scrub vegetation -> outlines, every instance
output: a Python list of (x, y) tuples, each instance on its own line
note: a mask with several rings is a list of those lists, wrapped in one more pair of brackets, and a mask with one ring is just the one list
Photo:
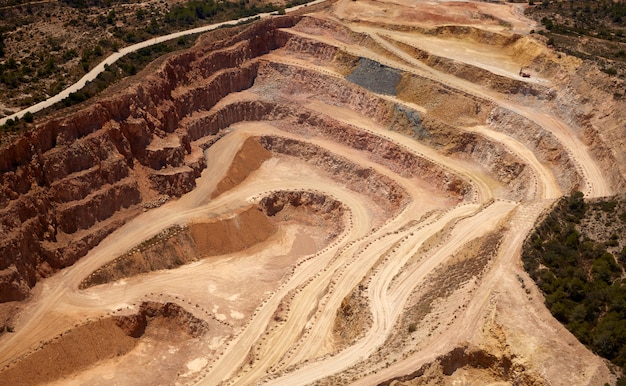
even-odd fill
[[(58, 2), (40, 2), (30, 3), (19, 0), (0, 0), (0, 118), (44, 100), (69, 86), (109, 55), (123, 47), (181, 30), (268, 12), (284, 13), (284, 8), (303, 2), (299, 1), (288, 3), (262, 0), (216, 1), (189, 0), (182, 2), (165, 0), (134, 2), (110, 0), (62, 0)], [(10, 124), (0, 131), (13, 131), (20, 125)], [(173, 48), (184, 48), (186, 44), (180, 45)]]
[(561, 199), (528, 239), (523, 252), (524, 266), (543, 292), (547, 306), (555, 317), (560, 321), (583, 343), (600, 355), (626, 371), (626, 279), (624, 273), (626, 265), (626, 197), (617, 197), (588, 201), (584, 200), (582, 193), (577, 192)]
[(606, 74), (622, 77), (626, 76), (626, 2), (609, 0), (591, 1), (571, 0), (559, 1), (540, 1), (529, 0), (528, 14), (541, 23), (545, 30), (540, 32), (547, 37), (547, 42), (558, 50), (584, 59), (596, 61)]

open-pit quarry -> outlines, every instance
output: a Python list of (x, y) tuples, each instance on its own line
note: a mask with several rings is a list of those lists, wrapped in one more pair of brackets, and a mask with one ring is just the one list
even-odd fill
[(599, 385), (616, 382), (609, 365), (578, 342), (545, 308), (542, 295), (522, 268), (519, 253), (527, 234), (556, 199), (577, 189), (589, 197), (608, 196), (626, 190), (625, 102), (612, 98), (608, 76), (578, 59), (554, 51), (529, 31), (538, 27), (524, 16), (522, 4), (388, 0), (337, 0), (230, 30), (218, 30), (201, 37), (194, 48), (162, 59), (113, 92), (51, 118), (1, 150), (0, 159), (0, 324), (0, 385), (125, 385), (306, 385), (400, 385), (423, 384)]

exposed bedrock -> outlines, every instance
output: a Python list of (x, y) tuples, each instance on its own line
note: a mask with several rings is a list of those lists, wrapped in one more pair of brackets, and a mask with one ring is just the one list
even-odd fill
[(256, 63), (251, 60), (285, 44), (285, 34), (277, 33), (277, 28), (294, 26), (299, 17), (274, 18), (257, 24), (234, 37), (195, 48), (166, 60), (158, 69), (127, 90), (92, 104), (68, 116), (51, 120), (0, 150), (0, 228), (4, 237), (0, 243), (0, 302), (24, 299), (38, 278), (47, 276), (56, 269), (72, 264), (111, 232), (137, 213), (134, 209), (140, 202), (150, 200), (161, 194), (179, 196), (195, 188), (195, 179), (206, 166), (202, 153), (191, 141), (220, 131), (214, 127), (188, 133), (179, 124), (180, 120), (198, 110), (208, 110), (227, 94), (251, 87), (256, 76)]
[(286, 206), (291, 206), (296, 208), (300, 207), (307, 208), (309, 212), (322, 216), (327, 220), (339, 220), (342, 216), (344, 212), (344, 208), (340, 202), (323, 194), (303, 191), (280, 191), (271, 194), (263, 198), (259, 204), (260, 209), (268, 216), (273, 216), (284, 210)]
[[(402, 79), (397, 83), (395, 71), (382, 66), (371, 69), (376, 64), (348, 55), (342, 55), (334, 46), (335, 54), (331, 63), (336, 66), (338, 62), (351, 67), (348, 78), (359, 82), (362, 77), (351, 78), (355, 71), (366, 67), (380, 75), (362, 84), (363, 88), (308, 69), (292, 66), (282, 63), (262, 63), (255, 87), (261, 86), (266, 78), (270, 82), (278, 76), (289, 77), (292, 81), (279, 87), (283, 88), (282, 93), (288, 95), (295, 88), (331, 104), (340, 104), (357, 111), (379, 123), (413, 136), (432, 146), (447, 143), (450, 133), (456, 133), (453, 143), (462, 137), (466, 139), (477, 136), (462, 132), (453, 127), (489, 124), (492, 129), (508, 134), (533, 150), (540, 161), (549, 166), (556, 176), (562, 191), (567, 192), (580, 188), (582, 180), (569, 154), (550, 132), (519, 114), (495, 105), (490, 101), (456, 90), (432, 80), (414, 74), (402, 73)], [(487, 167), (496, 175), (519, 173), (519, 160), (514, 160), (517, 166), (505, 161), (471, 156), (473, 159)], [(395, 94), (400, 99), (425, 107), (427, 111), (423, 118), (419, 113), (400, 105), (396, 105), (365, 90), (369, 89), (385, 94), (393, 94), (388, 82), (395, 84)], [(470, 35), (479, 42), (492, 38), (493, 33), (467, 28), (442, 28), (427, 33)], [(533, 48), (534, 43), (518, 36), (508, 37), (495, 34), (499, 37), (498, 43), (510, 51), (517, 53), (523, 47)], [(498, 86), (499, 91), (509, 93), (526, 93), (553, 98), (545, 95), (548, 91), (541, 88), (531, 91), (523, 89), (522, 85), (509, 83)], [(589, 134), (587, 141), (592, 142), (597, 157), (604, 163), (614, 159), (601, 141)], [(315, 44), (304, 44), (308, 39), (295, 35), (293, 39), (299, 42), (293, 52), (314, 55), (313, 47), (320, 49)], [(313, 34), (317, 23), (329, 23), (312, 18), (306, 18), (293, 29)], [(427, 121), (438, 127), (450, 125), (445, 134), (433, 139), (434, 130), (426, 130)], [(487, 147), (503, 149), (501, 145), (490, 143), (483, 138), (478, 142), (487, 144), (486, 147), (471, 147), (488, 156)], [(339, 28), (345, 39), (351, 41), (355, 37)], [(509, 190), (520, 197), (524, 194), (516, 187)], [(609, 175), (610, 179), (623, 183), (620, 177)], [(504, 157), (513, 160), (511, 155), (502, 153)], [(498, 180), (507, 183), (508, 176)], [(495, 79), (491, 73), (488, 83)], [(527, 185), (519, 180), (521, 186)]]
[[(555, 95), (547, 87), (501, 76), (476, 66), (435, 55), (401, 41), (396, 40), (382, 34), (381, 37), (430, 67), (482, 85), (503, 93), (537, 97), (541, 99), (552, 99)], [(492, 32), (469, 26), (443, 26), (429, 29), (412, 26), (386, 26), (400, 30), (405, 30), (426, 35), (434, 35), (443, 39), (450, 38), (458, 38), (492, 46), (498, 46), (506, 52), (526, 63), (533, 59), (538, 62), (536, 67), (544, 69), (546, 60), (545, 55), (540, 55), (539, 44), (530, 38), (519, 35), (509, 35)], [(353, 31), (333, 21), (320, 19), (313, 17), (306, 17), (292, 29), (312, 36), (329, 31), (333, 33), (328, 35), (339, 41), (364, 46), (375, 52), (387, 55), (395, 55), (366, 34)], [(327, 45), (322, 48), (319, 43), (306, 45), (304, 41), (315, 41), (295, 35), (285, 47), (291, 51), (298, 52), (304, 51), (302, 47), (312, 48), (325, 53), (327, 58), (333, 46)], [(401, 57), (397, 56), (395, 60), (404, 61)]]
[(318, 100), (332, 104), (339, 104), (349, 108), (383, 125), (388, 122), (393, 112), (391, 108), (393, 104), (364, 88), (353, 83), (329, 76), (309, 69), (276, 62), (263, 62), (259, 69), (259, 76), (255, 84), (255, 90), (258, 86), (262, 91), (266, 84), (272, 84), (273, 80), (280, 78), (291, 80), (283, 83), (272, 85), (272, 94), (262, 96), (267, 99), (271, 99), (274, 94), (277, 101), (284, 101), (284, 96), (299, 94), (306, 96), (308, 100)]
[[(370, 154), (372, 159), (405, 177), (416, 177), (428, 180), (430, 184), (458, 197), (467, 195), (470, 190), (467, 180), (463, 182), (450, 171), (412, 153), (398, 145), (372, 133), (366, 132), (309, 109), (290, 106), (285, 103), (280, 103), (244, 100), (224, 105), (212, 114), (201, 119), (205, 124), (219, 118), (221, 122), (219, 126), (232, 124), (245, 120), (271, 120), (283, 130), (306, 136), (317, 135)], [(416, 112), (380, 99), (378, 107), (394, 111), (384, 116), (388, 119), (383, 123), (393, 130), (400, 131), (446, 153), (469, 159), (482, 165), (492, 174), (493, 178), (508, 186), (508, 198), (517, 199), (523, 197), (530, 177), (524, 173), (525, 165), (501, 145), (475, 134), (456, 129), (435, 119), (426, 118), (422, 121), (421, 116)], [(450, 192), (449, 186), (454, 186), (455, 191)]]
[(329, 172), (332, 176), (348, 186), (352, 190), (364, 193), (380, 206), (390, 216), (399, 211), (409, 200), (407, 192), (390, 178), (379, 173), (373, 169), (359, 166), (346, 158), (333, 153), (315, 145), (297, 140), (274, 136), (263, 136), (260, 140), (261, 144), (268, 150), (278, 154), (283, 154), (295, 157)]
[(538, 160), (550, 168), (563, 192), (569, 192), (580, 189), (583, 184), (582, 177), (578, 171), (575, 163), (568, 152), (552, 133), (547, 131), (537, 124), (509, 110), (503, 108), (497, 107), (491, 113), (488, 120), (489, 126), (493, 129), (504, 133), (519, 141), (532, 150)]
[[(540, 161), (547, 163), (556, 175), (563, 191), (572, 190), (582, 184), (574, 164), (558, 142), (541, 128), (488, 102), (430, 80), (362, 60), (335, 47), (288, 31), (288, 27), (313, 35), (320, 20), (308, 17), (281, 17), (257, 23), (238, 35), (201, 45), (167, 59), (152, 73), (122, 92), (99, 100), (68, 116), (54, 118), (0, 150), (0, 230), (4, 236), (0, 241), (0, 302), (24, 299), (38, 279), (73, 263), (138, 212), (139, 204), (163, 195), (179, 196), (195, 188), (195, 180), (207, 166), (202, 152), (222, 135), (222, 130), (234, 123), (247, 120), (280, 120), (296, 130), (317, 130), (319, 134), (368, 153), (371, 159), (404, 176), (421, 178), (435, 183), (437, 188), (459, 199), (471, 194), (471, 183), (396, 144), (308, 111), (280, 105), (292, 94), (306, 100), (317, 100), (354, 110), (385, 127), (404, 132), (430, 146), (481, 163), (499, 182), (509, 185), (508, 198), (524, 197), (521, 189), (528, 177), (523, 164), (496, 144), (478, 136), (455, 130), (456, 126), (484, 125), (487, 121), (496, 129), (512, 135), (536, 152)], [(362, 71), (381, 70), (388, 83), (361, 86), (325, 73), (259, 58), (279, 47), (289, 54), (308, 55), (363, 83)], [(341, 40), (365, 45), (376, 51), (382, 48), (368, 36), (325, 21)], [(266, 102), (219, 103), (230, 94), (249, 89), (256, 91)], [(422, 106), (427, 112), (421, 114), (369, 90), (395, 95), (398, 99)], [(439, 31), (438, 33), (479, 33), (470, 31)]]
[(476, 135), (462, 132), (454, 127), (490, 124), (492, 129), (508, 134), (533, 150), (539, 160), (548, 165), (555, 175), (562, 190), (567, 192), (580, 188), (582, 180), (570, 155), (559, 141), (549, 132), (539, 125), (516, 113), (495, 105), (488, 101), (450, 88), (428, 79), (405, 73), (396, 88), (398, 98), (425, 107), (427, 111), (421, 120), (416, 116), (416, 112), (367, 92), (363, 88), (343, 82), (329, 82), (324, 79), (329, 77), (306, 69), (271, 62), (268, 67), (295, 82), (302, 82), (298, 87), (331, 104), (340, 104), (355, 110), (385, 126), (408, 133), (431, 146), (447, 146), (449, 151), (462, 154), (466, 149), (447, 145), (454, 142), (472, 142), (471, 152), (465, 154), (492, 171), (496, 175), (509, 175), (503, 179), (495, 178), (505, 182), (521, 172), (521, 162), (506, 152), (501, 152), (501, 156), (507, 158), (504, 163), (494, 160), (490, 160), (488, 147), (504, 150), (503, 146)]
[(438, 189), (445, 195), (449, 195), (457, 199), (462, 199), (471, 194), (472, 190), (470, 183), (452, 172), (425, 158), (419, 156), (390, 141), (370, 133), (358, 130), (349, 126), (327, 121), (323, 119), (312, 118), (308, 123), (315, 127), (319, 133), (345, 145), (369, 154), (372, 159), (400, 175), (407, 178), (420, 178)]
[(623, 124), (626, 120), (626, 100), (621, 96), (626, 86), (626, 82), (613, 76), (608, 76), (597, 66), (583, 61), (575, 71), (567, 73), (562, 71), (555, 76), (561, 85), (557, 95), (559, 103), (554, 105), (555, 113), (575, 131), (601, 166), (606, 178), (611, 184), (615, 192), (623, 191), (626, 187), (626, 152), (622, 151), (626, 142), (626, 128)]
[(525, 96), (533, 96), (542, 99), (550, 100), (555, 97), (554, 93), (547, 87), (495, 74), (489, 71), (476, 66), (435, 55), (408, 44), (386, 37), (384, 37), (394, 45), (430, 67), (438, 70), (486, 87), (505, 94), (517, 94)]
[[(245, 100), (224, 105), (210, 114), (203, 115), (196, 120), (190, 120), (184, 123), (192, 127), (203, 127), (210, 126), (225, 127), (243, 121), (258, 121), (263, 120), (280, 121), (275, 124), (288, 131), (301, 134), (316, 134), (333, 140), (359, 150), (364, 150), (374, 154), (386, 164), (391, 165), (400, 161), (392, 155), (385, 155), (383, 150), (378, 146), (379, 142), (385, 142), (390, 147), (396, 148), (395, 152), (405, 152), (396, 145), (374, 135), (339, 122), (310, 110), (294, 107), (287, 104), (263, 101), (249, 101)], [(427, 172), (420, 170), (409, 171), (404, 169), (404, 164), (398, 164), (392, 169), (404, 175), (413, 173), (418, 174)], [(262, 143), (266, 146), (267, 140), (262, 138)], [(368, 144), (368, 140), (373, 142)]]
[[(391, 129), (403, 132), (417, 140), (437, 149), (447, 155), (452, 155), (473, 161), (483, 166), (498, 181), (507, 186), (509, 198), (517, 199), (523, 196), (529, 176), (524, 173), (525, 167), (523, 162), (507, 151), (505, 147), (484, 137), (457, 129), (438, 120), (427, 116), (418, 119), (414, 111), (403, 109), (396, 105), (397, 114), (393, 114), (388, 124)], [(379, 136), (361, 130), (312, 111), (301, 109), (298, 118), (298, 124), (283, 124), (284, 130), (293, 130), (306, 135), (319, 135), (370, 154), (372, 159), (405, 177), (415, 177), (428, 181), (429, 185), (437, 187), (446, 193), (461, 197), (469, 193), (468, 181), (458, 182), (463, 179), (441, 166), (417, 155), (397, 144)], [(451, 191), (452, 185), (459, 189)]]
[(439, 150), (445, 154), (472, 161), (483, 166), (496, 181), (500, 182), (506, 190), (504, 198), (517, 200), (525, 198), (529, 192), (532, 177), (523, 160), (519, 158), (508, 150), (504, 145), (477, 134), (458, 129), (434, 119), (426, 117), (423, 126), (429, 135), (421, 141)]
[(401, 72), (393, 68), (386, 66), (367, 58), (360, 58), (357, 65), (345, 79), (375, 93), (390, 95), (396, 95), (396, 89), (398, 84), (401, 79)]
[(493, 354), (477, 347), (466, 344), (455, 349), (437, 358), (434, 362), (423, 365), (418, 370), (411, 374), (399, 377), (380, 383), (380, 386), (394, 385), (403, 386), (427, 384), (442, 384), (455, 383), (454, 373), (459, 371), (472, 374), (483, 382), (523, 384), (528, 385), (542, 385), (546, 384), (544, 379), (525, 368), (523, 364), (517, 362), (513, 356)]
[[(624, 142), (625, 131), (622, 122), (626, 119), (623, 99), (614, 97), (623, 93), (624, 83), (604, 74), (597, 66), (584, 62), (577, 63), (575, 71), (567, 71), (564, 67), (561, 55), (545, 49), (543, 44), (531, 36), (505, 35), (467, 26), (445, 26), (422, 30), (400, 26), (397, 29), (408, 29), (426, 34), (455, 38), (470, 39), (479, 43), (499, 46), (522, 66), (527, 66), (542, 77), (551, 80), (554, 84), (549, 88), (537, 85), (521, 84), (517, 81), (503, 79), (462, 63), (424, 53), (418, 49), (395, 42), (417, 58), (426, 62), (430, 66), (483, 85), (504, 93), (535, 96), (546, 101), (559, 101), (548, 106), (575, 131), (577, 136), (588, 146), (590, 152), (603, 168), (604, 176), (616, 192), (622, 190), (626, 185), (626, 165), (624, 153), (618, 150)], [(576, 181), (570, 184), (566, 183), (567, 176), (559, 180), (563, 192), (578, 188), (576, 184), (580, 182), (580, 176), (574, 176)], [(573, 169), (568, 169), (565, 174), (571, 174)], [(524, 123), (525, 128), (534, 123)], [(526, 130), (517, 130), (522, 133)]]
[[(433, 54), (416, 47), (381, 34), (381, 37), (421, 62), (432, 68), (487, 87), (506, 94), (516, 94), (550, 100), (554, 98), (554, 93), (548, 88), (540, 85), (502, 76), (476, 66)], [(504, 35), (471, 27), (445, 26), (432, 29), (422, 29), (412, 27), (413, 32), (420, 32), (427, 35), (435, 35), (444, 39), (448, 37), (472, 40), (482, 44), (495, 45), (514, 56), (522, 59), (525, 64), (528, 55), (524, 50), (531, 51), (537, 43), (526, 37), (519, 35)], [(387, 55), (396, 55), (391, 51), (386, 49), (366, 35), (356, 34), (351, 31), (344, 31), (341, 26), (333, 25), (334, 29), (343, 35), (343, 39), (339, 39), (366, 46), (376, 52), (382, 52)], [(308, 18), (298, 24), (294, 29), (300, 28), (302, 25), (315, 23), (313, 18)], [(313, 26), (301, 30), (311, 33), (320, 26)], [(331, 28), (331, 23), (327, 21), (321, 21), (325, 28)], [(396, 60), (404, 62), (403, 58), (397, 56)]]
[[(422, 117), (418, 112), (393, 103), (358, 86), (314, 71), (281, 63), (263, 62), (258, 67), (259, 73), (253, 89), (262, 94), (265, 99), (282, 101), (281, 95), (291, 95), (296, 88), (305, 95), (310, 94), (315, 98), (352, 109), (394, 130), (402, 131), (432, 146), (440, 147), (447, 152), (470, 158), (486, 167), (493, 174), (495, 179), (509, 185), (509, 197), (516, 199), (524, 197), (523, 186), (529, 187), (527, 174), (521, 175), (525, 166), (501, 145), (480, 136), (454, 129), (452, 124), (483, 124), (493, 116), (491, 103), (448, 88), (433, 81), (406, 74), (401, 81), (392, 79), (403, 98), (428, 106), (430, 110)], [(325, 131), (320, 118), (312, 120), (310, 112), (298, 110), (285, 104), (280, 106), (264, 102), (245, 101), (240, 104), (228, 104), (206, 114), (192, 115), (181, 122), (189, 131), (191, 140), (212, 134), (234, 123), (245, 120), (281, 119), (297, 117), (297, 126), (310, 119), (310, 127)], [(511, 130), (501, 129), (497, 123), (492, 121), (497, 128), (522, 139), (525, 144), (531, 144), (534, 149), (541, 150), (542, 144), (548, 144), (548, 151), (560, 151), (559, 162), (553, 168), (561, 167), (568, 168), (569, 172), (561, 179), (563, 190), (568, 191), (577, 186), (578, 179), (567, 177), (576, 174), (574, 165), (569, 161), (569, 156), (552, 136), (540, 127), (534, 127), (534, 133), (545, 139), (540, 143), (533, 143), (533, 139), (523, 137)], [(309, 39), (294, 35), (285, 46), (287, 50), (314, 55), (316, 50), (322, 50), (326, 60), (337, 59), (339, 52), (337, 48), (319, 43), (309, 43)], [(324, 132), (337, 141), (345, 142), (347, 125), (340, 127), (335, 123), (333, 128)], [(532, 122), (509, 112), (521, 125), (532, 126)], [(390, 76), (397, 78), (397, 71), (381, 67), (378, 71), (391, 71)], [(277, 77), (290, 79), (292, 81), (276, 83)], [(268, 86), (272, 88), (271, 92), (263, 93)], [(310, 22), (307, 18), (297, 26)], [(539, 155), (540, 160), (548, 160), (545, 156)], [(348, 62), (357, 60), (343, 57)], [(208, 128), (213, 128), (214, 132), (207, 132)], [(364, 138), (359, 142), (368, 142)], [(300, 130), (294, 125), (294, 130)]]

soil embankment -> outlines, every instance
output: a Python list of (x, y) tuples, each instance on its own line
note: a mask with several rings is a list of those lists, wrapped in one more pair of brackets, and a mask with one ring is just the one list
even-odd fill
[(228, 254), (243, 250), (266, 240), (277, 231), (277, 225), (272, 222), (257, 208), (252, 206), (229, 218), (219, 219), (212, 221), (197, 221), (185, 227), (173, 227), (142, 243), (125, 254), (108, 263), (95, 271), (81, 283), (81, 288), (87, 288), (92, 286), (162, 269), (172, 269), (203, 258)]
[(100, 362), (123, 356), (132, 351), (143, 339), (164, 338), (175, 344), (177, 340), (197, 338), (208, 331), (208, 326), (175, 304), (169, 303), (163, 304), (151, 302), (143, 302), (137, 313), (126, 316), (109, 316), (81, 324), (48, 341), (2, 371), (0, 385), (35, 385), (50, 382), (83, 370)]
[(212, 195), (213, 198), (218, 196), (224, 192), (236, 186), (244, 180), (252, 172), (260, 167), (262, 163), (271, 157), (271, 153), (261, 146), (256, 138), (248, 138), (243, 144), (241, 148), (237, 153), (230, 166), (226, 175), (218, 184)]

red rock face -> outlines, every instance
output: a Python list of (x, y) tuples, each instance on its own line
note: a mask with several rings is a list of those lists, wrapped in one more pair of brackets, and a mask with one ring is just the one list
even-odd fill
[[(207, 111), (226, 95), (251, 87), (257, 74), (258, 63), (250, 60), (286, 44), (287, 35), (279, 33), (278, 28), (293, 26), (300, 18), (286, 17), (258, 23), (235, 37), (205, 46), (198, 46), (165, 62), (158, 71), (124, 92), (93, 104), (67, 117), (55, 119), (28, 133), (0, 151), (0, 297), (0, 302), (23, 300), (38, 279), (74, 263), (109, 234), (135, 215), (141, 202), (150, 200), (161, 194), (179, 196), (195, 188), (195, 179), (206, 166), (201, 149), (208, 147), (223, 128), (242, 119), (239, 110), (188, 119), (199, 111)], [(257, 110), (247, 111), (250, 115), (264, 114), (260, 104)]]

